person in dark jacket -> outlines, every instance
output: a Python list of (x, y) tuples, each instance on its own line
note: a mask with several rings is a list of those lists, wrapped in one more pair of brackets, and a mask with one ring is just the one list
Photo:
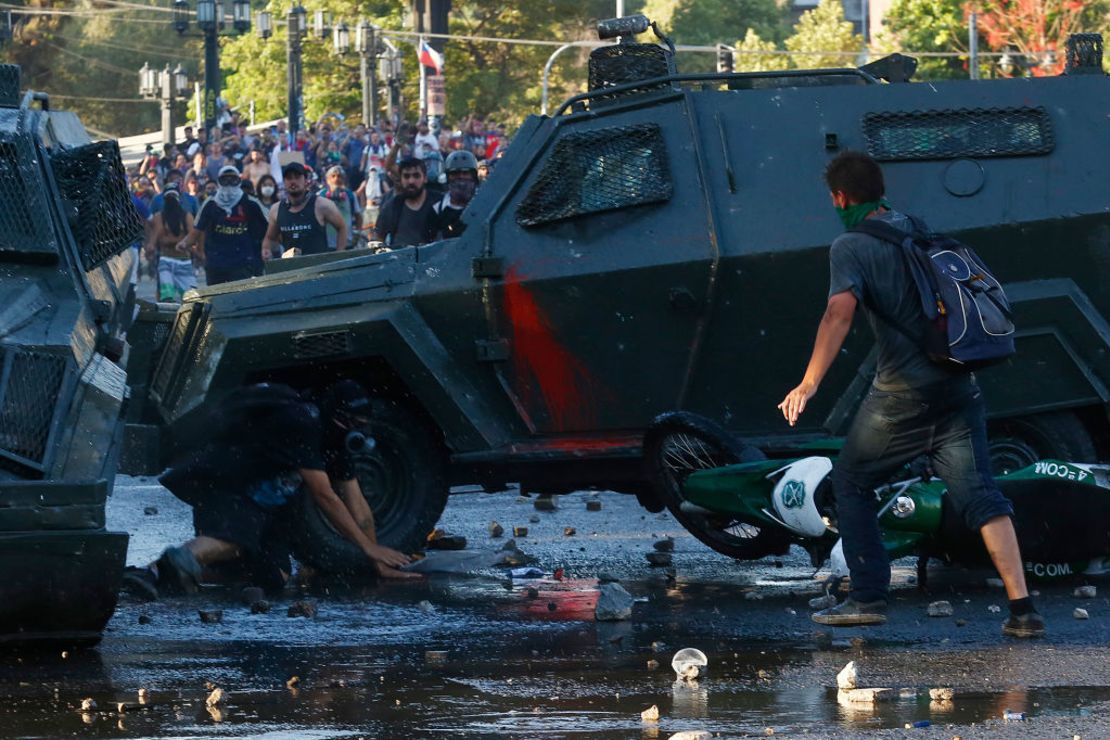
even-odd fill
[(436, 198), (427, 187), (425, 164), (422, 159), (408, 158), (399, 162), (400, 182), (395, 194), (382, 206), (375, 228), (376, 236), (389, 247), (396, 248), (426, 244), (436, 239), (438, 218), (434, 208)]

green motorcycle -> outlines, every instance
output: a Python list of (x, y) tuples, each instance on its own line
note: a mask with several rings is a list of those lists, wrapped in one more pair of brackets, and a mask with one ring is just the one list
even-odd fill
[[(768, 460), (760, 450), (744, 444), (711, 420), (686, 412), (671, 412), (656, 419), (645, 439), (645, 458), (661, 499), (682, 525), (706, 545), (733, 558), (749, 560), (786, 552), (794, 544), (804, 547), (816, 568), (830, 560), (834, 579), (847, 574), (837, 529), (830, 476), (834, 449), (826, 445), (819, 455)], [(1102, 574), (1110, 567), (1110, 466), (1043, 460), (995, 479), (1015, 508), (1014, 522), (1029, 578), (1052, 580), (1070, 576)], [(947, 501), (945, 483), (929, 476), (923, 464), (908, 467), (907, 478), (875, 489), (876, 507), (885, 548), (891, 560), (917, 554), (919, 582), (924, 587), (927, 561), (932, 558), (965, 565), (989, 565), (990, 561), (978, 533), (969, 530)]]

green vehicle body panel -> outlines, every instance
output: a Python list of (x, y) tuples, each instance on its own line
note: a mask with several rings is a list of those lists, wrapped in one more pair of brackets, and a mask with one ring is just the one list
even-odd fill
[[(868, 148), (862, 122), (869, 113), (1041, 107), (1052, 128), (1050, 152), (1032, 155), (964, 157), (884, 162), (888, 194), (898, 209), (923, 216), (936, 229), (953, 233), (973, 246), (1002, 280), (1015, 305), (1018, 353), (1012, 360), (978, 375), (993, 417), (1008, 417), (1068, 408), (1105, 408), (1110, 398), (1110, 294), (1105, 255), (1110, 252), (1110, 214), (1104, 192), (1110, 129), (1104, 106), (1110, 82), (1103, 74), (1030, 79), (727, 89), (728, 76), (708, 76), (696, 90), (676, 85), (602, 101), (581, 100), (554, 117), (530, 117), (463, 215), (468, 231), (458, 239), (377, 254), (359, 253), (284, 261), (263, 277), (199, 291), (188, 296), (176, 322), (197, 322), (173, 331), (151, 381), (152, 417), (172, 434), (197, 420), (206, 406), (246, 382), (271, 378), (304, 385), (338, 374), (353, 375), (384, 394), (399, 394), (434, 422), (452, 456), (455, 483), (530, 479), (537, 485), (610, 485), (630, 491), (644, 484), (640, 440), (655, 415), (680, 408), (706, 416), (773, 454), (790, 454), (804, 444), (829, 449), (828, 436), (841, 435), (868, 384), (874, 343), (865, 322), (856, 322), (840, 356), (796, 428), (787, 427), (776, 405), (801, 374), (827, 297), (829, 243), (842, 231), (820, 176), (836, 151)], [(589, 133), (614, 139), (631, 127), (658, 126), (669, 176), (670, 198), (524, 226), (517, 216), (562, 144)]]

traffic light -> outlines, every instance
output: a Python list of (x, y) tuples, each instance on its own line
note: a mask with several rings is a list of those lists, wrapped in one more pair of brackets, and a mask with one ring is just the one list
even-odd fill
[(734, 57), (732, 47), (722, 44), (717, 44), (717, 73), (733, 73), (734, 69)]

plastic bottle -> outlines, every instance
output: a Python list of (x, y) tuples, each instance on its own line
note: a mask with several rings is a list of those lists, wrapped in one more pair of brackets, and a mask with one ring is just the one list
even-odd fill
[(1006, 708), (1003, 713), (1003, 719), (1006, 721), (1026, 721), (1026, 714), (1023, 712), (1014, 712)]

